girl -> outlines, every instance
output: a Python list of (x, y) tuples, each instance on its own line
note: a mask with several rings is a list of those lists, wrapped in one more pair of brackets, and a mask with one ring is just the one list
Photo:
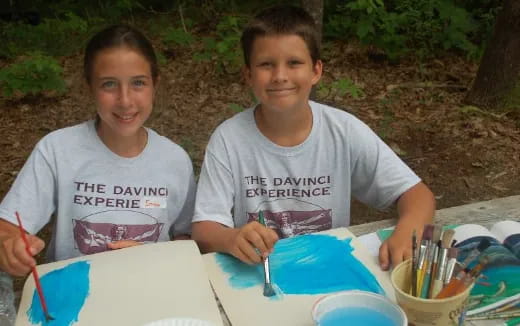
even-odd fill
[(159, 76), (156, 57), (151, 44), (139, 31), (127, 26), (112, 26), (96, 34), (87, 45), (84, 58), (84, 72), (87, 83), (97, 107), (97, 119), (50, 133), (38, 143), (9, 191), (0, 205), (0, 268), (13, 275), (21, 276), (27, 274), (36, 263), (34, 256), (44, 248), (44, 241), (33, 234), (28, 236), (31, 256), (27, 252), (16, 222), (15, 211), (19, 212), (27, 233), (34, 234), (49, 222), (51, 215), (56, 214), (52, 237), (47, 253), (48, 260), (52, 261), (150, 242), (165, 241), (171, 239), (186, 238), (190, 231), (195, 189), (192, 164), (186, 152), (168, 139), (142, 126), (151, 114)]

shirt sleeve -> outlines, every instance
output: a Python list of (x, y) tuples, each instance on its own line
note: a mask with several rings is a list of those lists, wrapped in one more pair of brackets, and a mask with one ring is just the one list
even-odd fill
[(194, 211), (196, 188), (195, 180), (194, 178), (193, 171), (191, 168), (191, 172), (188, 179), (187, 191), (183, 206), (173, 226), (172, 234), (170, 236), (172, 237), (183, 234), (191, 234), (191, 222), (193, 217)]
[(208, 221), (212, 221), (220, 223), (229, 227), (234, 227), (234, 221), (232, 216), (232, 212), (235, 193), (233, 175), (230, 166), (226, 148), (222, 139), (216, 132), (211, 138), (207, 148), (198, 183), (194, 217), (193, 222)]
[(32, 234), (36, 233), (48, 223), (56, 207), (56, 196), (57, 192), (56, 185), (56, 176), (52, 165), (53, 161), (49, 155), (50, 151), (46, 151), (44, 140), (42, 140), (37, 145), (20, 171), (16, 179), (0, 205), (0, 217), (16, 225), (17, 221), (14, 213), (18, 211), (21, 217), (25, 230)]
[(350, 134), (347, 138), (353, 141), (350, 147), (351, 153), (352, 193), (355, 198), (366, 204), (378, 209), (384, 209), (392, 204), (407, 190), (421, 181), (419, 177), (396, 155), (389, 146), (384, 143), (366, 124), (354, 117), (350, 130)]

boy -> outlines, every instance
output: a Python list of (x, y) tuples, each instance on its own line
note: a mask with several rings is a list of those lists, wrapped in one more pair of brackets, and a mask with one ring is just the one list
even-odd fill
[[(198, 187), (192, 235), (203, 252), (215, 251), (228, 253), (249, 264), (258, 263), (272, 251), (274, 244), (279, 238), (350, 225), (350, 197), (354, 196), (361, 201), (377, 208), (384, 208), (397, 201), (399, 220), (394, 233), (380, 248), (379, 257), (381, 268), (385, 270), (411, 256), (411, 240), (413, 229), (420, 231), (433, 217), (435, 206), (433, 194), (407, 166), (363, 123), (350, 114), (309, 100), (310, 89), (320, 80), (322, 68), (314, 23), (310, 15), (300, 8), (283, 6), (268, 9), (257, 15), (244, 31), (241, 40), (245, 60), (244, 75), (259, 103), (224, 122), (214, 132), (207, 147)], [(257, 222), (261, 210), (266, 221), (266, 227)]]

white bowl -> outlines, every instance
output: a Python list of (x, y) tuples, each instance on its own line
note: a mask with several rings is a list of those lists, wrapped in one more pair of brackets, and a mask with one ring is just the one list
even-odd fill
[(353, 307), (366, 308), (379, 312), (391, 319), (395, 325), (402, 326), (407, 326), (407, 318), (403, 310), (397, 305), (384, 296), (370, 292), (354, 290), (327, 295), (321, 298), (316, 301), (313, 306), (312, 313), (313, 320), (317, 324), (324, 315), (336, 309)]
[(168, 319), (165, 319), (152, 322), (148, 323), (142, 326), (216, 326), (211, 322), (197, 319), (189, 318), (172, 318)]

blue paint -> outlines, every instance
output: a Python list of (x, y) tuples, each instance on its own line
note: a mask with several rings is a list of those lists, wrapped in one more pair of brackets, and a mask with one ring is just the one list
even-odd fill
[(364, 307), (351, 307), (347, 308), (343, 308), (335, 309), (325, 314), (318, 322), (318, 326), (333, 326), (356, 325), (366, 325), (389, 326), (398, 326), (388, 316), (378, 311)]
[(89, 276), (90, 264), (86, 261), (80, 261), (66, 266), (48, 273), (41, 277), (41, 283), (43, 287), (48, 310), (50, 315), (56, 319), (46, 323), (45, 319), (36, 288), (34, 291), (31, 305), (27, 312), (28, 319), (33, 324), (60, 326), (68, 326), (78, 321), (78, 316), (82, 308), (89, 293)]
[[(280, 240), (276, 243), (274, 252), (270, 255), (271, 276), (272, 280), (284, 294), (320, 294), (348, 290), (363, 290), (384, 295), (384, 291), (370, 271), (356, 258), (352, 255), (353, 249), (350, 238), (342, 240), (330, 235), (308, 234)], [(242, 289), (262, 285), (264, 280), (262, 265), (251, 266), (243, 263), (229, 255), (217, 254), (216, 259), (223, 271), (229, 274), (229, 283), (235, 288)]]

